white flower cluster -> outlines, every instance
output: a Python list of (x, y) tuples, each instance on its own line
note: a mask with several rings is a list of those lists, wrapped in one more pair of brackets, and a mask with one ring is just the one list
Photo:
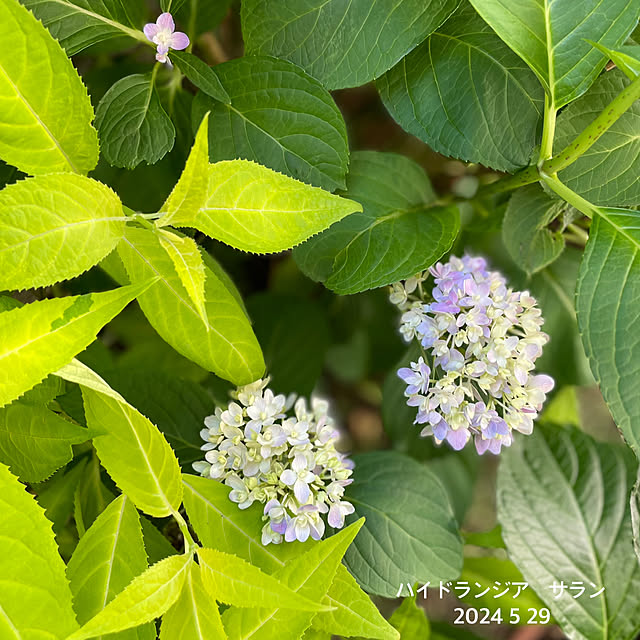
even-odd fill
[[(200, 474), (223, 482), (233, 489), (228, 496), (244, 510), (255, 501), (265, 504), (263, 518), (266, 522), (262, 531), (262, 544), (308, 540), (309, 536), (317, 540), (323, 536), (326, 524), (320, 515), (328, 513), (328, 524), (334, 528), (342, 528), (346, 516), (354, 512), (354, 507), (343, 499), (345, 487), (351, 483), (353, 462), (334, 448), (339, 435), (328, 412), (328, 402), (312, 398), (310, 411), (304, 398), (274, 394), (267, 388), (268, 378), (239, 388), (232, 395), (238, 402), (231, 402), (225, 410), (216, 407), (215, 414), (204, 419), (206, 428), (201, 431), (206, 460), (193, 463), (194, 469)], [(294, 415), (286, 415), (293, 408)]]
[[(511, 446), (513, 430), (529, 435), (547, 394), (554, 386), (553, 379), (546, 375), (533, 375), (534, 365), (549, 337), (540, 330), (543, 320), (535, 299), (526, 292), (513, 291), (500, 273), (488, 271), (484, 258), (465, 256), (461, 259), (456, 257), (402, 283), (395, 283), (391, 288), (390, 299), (402, 312), (400, 333), (408, 343), (415, 337), (422, 346), (423, 356), (397, 373), (406, 384), (407, 405), (419, 408), (415, 423), (426, 425), (420, 435), (434, 437), (437, 443), (445, 440), (456, 450), (462, 449), (473, 435), (478, 453), (499, 453), (502, 446)], [(422, 286), (430, 273), (436, 282), (428, 302)]]

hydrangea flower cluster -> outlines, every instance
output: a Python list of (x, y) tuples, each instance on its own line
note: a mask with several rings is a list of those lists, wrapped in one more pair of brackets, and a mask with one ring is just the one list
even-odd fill
[[(530, 435), (535, 419), (555, 381), (548, 375), (533, 375), (534, 364), (550, 337), (541, 331), (543, 320), (535, 299), (527, 292), (513, 291), (499, 272), (488, 271), (484, 258), (465, 256), (461, 259), (453, 256), (446, 264), (439, 263), (425, 272), (391, 287), (390, 300), (402, 311), (400, 332), (407, 343), (416, 338), (422, 346), (423, 356), (397, 372), (406, 385), (407, 404), (418, 409), (415, 424), (424, 425), (421, 436), (433, 436), (438, 444), (445, 440), (456, 450), (462, 449), (473, 436), (478, 454), (488, 451), (498, 455), (502, 446), (511, 446), (514, 430)], [(428, 300), (424, 293), (423, 284), (431, 273), (436, 283)]]
[(325, 523), (321, 516), (326, 513), (328, 524), (334, 528), (343, 528), (345, 516), (354, 512), (354, 507), (343, 498), (345, 487), (351, 483), (352, 461), (334, 448), (339, 435), (328, 412), (328, 402), (312, 398), (310, 410), (304, 398), (274, 394), (267, 386), (267, 378), (237, 389), (232, 395), (235, 400), (224, 409), (216, 408), (215, 413), (204, 420), (206, 428), (201, 431), (206, 460), (193, 463), (193, 468), (202, 475), (223, 482), (232, 489), (228, 497), (244, 510), (256, 501), (264, 504), (262, 539), (264, 545), (298, 540), (304, 542), (310, 537), (318, 541), (325, 532)]

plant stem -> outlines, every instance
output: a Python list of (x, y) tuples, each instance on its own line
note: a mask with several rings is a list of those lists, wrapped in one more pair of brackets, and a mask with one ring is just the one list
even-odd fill
[(557, 111), (551, 98), (547, 94), (545, 97), (545, 103), (543, 129), (541, 145), (538, 166), (541, 168), (545, 161), (552, 158), (553, 154), (553, 143), (555, 135)]
[(567, 228), (573, 235), (581, 240), (583, 244), (587, 244), (586, 243), (590, 235), (581, 227), (575, 224), (571, 223), (567, 225)]
[(599, 213), (597, 207), (570, 189), (560, 181), (556, 175), (547, 175), (541, 171), (540, 176), (542, 180), (546, 185), (567, 202), (590, 218)]
[(192, 553), (198, 547), (197, 543), (193, 539), (189, 530), (188, 525), (185, 520), (179, 512), (180, 511), (173, 511), (172, 514), (178, 525), (180, 530), (183, 535), (184, 542), (185, 548), (185, 553)]
[(484, 197), (510, 191), (540, 180), (540, 174), (552, 175), (564, 169), (573, 163), (591, 147), (632, 105), (640, 96), (640, 77), (638, 77), (610, 102), (600, 114), (565, 148), (554, 157), (544, 161), (540, 167), (531, 166), (511, 176), (506, 177), (479, 189), (477, 196)]

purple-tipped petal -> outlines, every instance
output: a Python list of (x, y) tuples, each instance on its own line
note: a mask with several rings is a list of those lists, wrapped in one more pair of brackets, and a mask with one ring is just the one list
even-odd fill
[(483, 455), (489, 447), (490, 441), (479, 436), (475, 436), (475, 443), (476, 449), (479, 455)]
[(161, 14), (158, 18), (156, 22), (157, 25), (160, 29), (167, 30), (172, 33), (175, 31), (175, 24), (171, 13), (166, 12)]
[(288, 523), (284, 518), (281, 522), (277, 523), (271, 521), (270, 525), (272, 530), (276, 533), (283, 535), (286, 531), (287, 529)]
[(462, 428), (457, 430), (450, 430), (447, 434), (446, 438), (450, 445), (456, 450), (461, 450), (466, 444), (468, 438), (468, 434), (467, 430)]
[(153, 38), (158, 34), (159, 28), (157, 24), (153, 23), (148, 23), (144, 26), (143, 31), (149, 41), (153, 42)]
[(186, 49), (189, 45), (190, 41), (188, 37), (185, 33), (181, 32), (176, 32), (171, 35), (170, 41), (170, 47), (175, 50), (182, 50)]
[(443, 419), (438, 424), (433, 426), (432, 429), (433, 434), (437, 440), (444, 440), (447, 435), (449, 428), (447, 424)]

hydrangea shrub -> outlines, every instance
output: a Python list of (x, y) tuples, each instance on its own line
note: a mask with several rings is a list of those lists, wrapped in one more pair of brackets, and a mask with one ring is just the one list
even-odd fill
[(635, 338), (640, 296), (640, 32), (640, 0), (402, 0), (237, 0), (0, 0), (0, 639), (319, 640), (358, 638), (417, 640), (518, 634), (519, 625), (538, 625), (541, 637), (634, 640), (640, 632), (640, 529), (638, 455), (640, 444), (640, 342)]

